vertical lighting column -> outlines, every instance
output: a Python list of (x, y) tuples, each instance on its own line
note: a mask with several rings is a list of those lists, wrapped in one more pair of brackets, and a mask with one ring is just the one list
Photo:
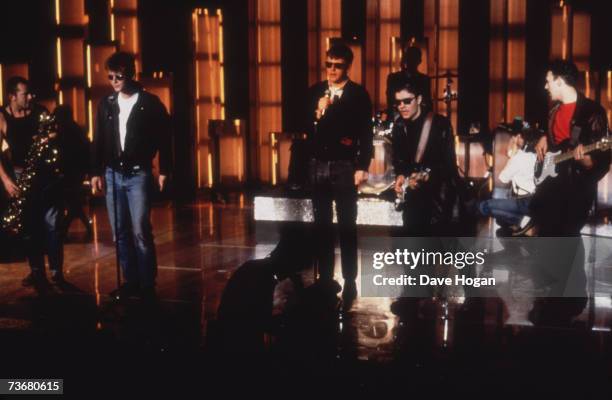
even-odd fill
[(80, 126), (85, 127), (88, 119), (86, 110), (85, 89), (85, 68), (84, 64), (85, 56), (84, 42), (85, 28), (88, 23), (88, 17), (85, 13), (85, 7), (84, 0), (55, 0), (55, 21), (57, 30), (56, 43), (56, 88), (58, 96), (57, 100), (59, 104), (66, 104), (71, 107), (74, 119)]
[(281, 43), (280, 0), (249, 0), (249, 14), (250, 24), (249, 41), (251, 96), (249, 152), (250, 151), (250, 166), (257, 171), (254, 175), (262, 182), (273, 183), (272, 164), (272, 152), (270, 140), (270, 132), (277, 132), (282, 130), (282, 104)]
[(136, 61), (136, 74), (140, 73), (142, 69), (138, 22), (138, 0), (110, 0), (110, 23), (111, 41), (116, 41), (120, 51), (125, 51), (134, 54)]
[[(425, 14), (424, 29), (428, 44), (428, 75), (431, 76), (432, 92), (434, 110), (443, 114), (448, 114), (447, 105), (442, 99), (445, 94), (447, 82), (446, 74), (450, 73), (452, 79), (451, 92), (456, 94), (459, 84), (458, 77), (459, 15), (459, 0), (425, 0)], [(453, 127), (457, 127), (456, 102), (451, 102), (451, 122)]]
[(311, 85), (325, 79), (325, 69), (323, 64), (325, 60), (325, 54), (330, 44), (331, 39), (341, 37), (341, 0), (308, 0), (308, 47), (309, 85)]
[(365, 81), (366, 87), (371, 95), (375, 110), (380, 110), (386, 107), (386, 81), (388, 74), (393, 71), (394, 49), (397, 38), (400, 34), (401, 0), (366, 0), (366, 43), (365, 47), (366, 61)]
[(217, 10), (213, 13), (207, 9), (198, 8), (192, 12), (192, 24), (194, 56), (193, 60), (194, 70), (194, 116), (195, 124), (197, 188), (210, 188), (213, 184), (213, 174), (212, 143), (208, 133), (209, 120), (225, 119), (224, 67), (223, 58), (223, 20), (221, 10)]
[(526, 0), (492, 0), (490, 15), (491, 32), (489, 64), (490, 85), (489, 104), (489, 122), (494, 127), (501, 122), (511, 121), (516, 116), (524, 116), (525, 112), (524, 84), (526, 69), (526, 44), (525, 39), (526, 11), (527, 7)]
[(596, 72), (589, 69), (589, 65), (591, 37), (591, 18), (588, 12), (574, 9), (571, 5), (564, 1), (560, 1), (557, 3), (552, 4), (551, 38), (550, 55), (550, 59), (560, 58), (566, 60), (572, 60), (576, 65), (580, 73), (579, 77), (578, 88), (588, 97), (592, 99), (596, 99), (596, 91), (592, 89), (597, 86), (598, 77), (601, 79), (605, 77), (599, 77)]

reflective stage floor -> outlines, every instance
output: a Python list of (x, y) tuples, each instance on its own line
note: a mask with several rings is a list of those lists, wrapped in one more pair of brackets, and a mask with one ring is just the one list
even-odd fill
[[(358, 298), (350, 310), (342, 313), (336, 306), (322, 301), (312, 291), (300, 289), (297, 280), (266, 272), (265, 262), (255, 263), (223, 293), (232, 274), (247, 261), (266, 257), (275, 247), (273, 242), (262, 243), (252, 215), (252, 206), (243, 202), (218, 206), (204, 202), (177, 207), (155, 206), (153, 220), (158, 262), (158, 302), (147, 303), (131, 298), (117, 304), (108, 294), (116, 287), (115, 251), (104, 207), (93, 209), (94, 241), (85, 242), (83, 229), (75, 220), (65, 248), (65, 274), (68, 284), (41, 292), (20, 286), (28, 271), (25, 261), (0, 264), (0, 348), (2, 377), (64, 377), (66, 387), (103, 391), (106, 381), (143, 385), (152, 390), (170, 376), (185, 376), (185, 384), (203, 389), (218, 382), (266, 382), (275, 387), (331, 385), (346, 391), (374, 391), (399, 385), (407, 391), (419, 389), (442, 393), (495, 387), (495, 394), (540, 390), (563, 393), (578, 384), (582, 394), (609, 390), (612, 374), (612, 273), (612, 265), (598, 265), (593, 273), (598, 283), (586, 298), (542, 299), (509, 295), (489, 298), (433, 297), (413, 304), (413, 312), (401, 318), (390, 312), (392, 298)], [(297, 272), (307, 288), (315, 280), (312, 268)], [(493, 235), (494, 227), (490, 221), (481, 221), (479, 235)], [(219, 304), (226, 301), (226, 318), (219, 318)], [(592, 227), (591, 232), (606, 232), (607, 226)]]

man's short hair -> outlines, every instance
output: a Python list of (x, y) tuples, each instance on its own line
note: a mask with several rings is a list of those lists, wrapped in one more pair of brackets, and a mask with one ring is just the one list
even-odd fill
[(577, 83), (578, 77), (578, 70), (576, 66), (573, 62), (565, 60), (557, 59), (550, 62), (547, 71), (550, 71), (555, 79), (559, 77), (563, 79), (566, 84), (575, 88)]
[(353, 60), (353, 53), (349, 46), (343, 43), (334, 44), (327, 50), (326, 55), (327, 57), (337, 59), (342, 59), (348, 64), (346, 65), (351, 65)]
[(394, 93), (399, 93), (400, 91), (405, 90), (413, 94), (417, 97), (422, 96), (424, 92), (424, 88), (422, 88), (420, 83), (416, 79), (404, 78), (400, 83), (399, 81)]
[(9, 95), (14, 95), (16, 94), (18, 89), (18, 85), (21, 84), (28, 86), (29, 84), (28, 80), (20, 76), (14, 76), (10, 78), (9, 78), (6, 83), (6, 94)]
[(135, 65), (135, 58), (133, 54), (126, 52), (119, 51), (110, 56), (106, 61), (105, 66), (107, 70), (120, 72), (126, 75), (130, 78), (134, 77), (136, 72)]

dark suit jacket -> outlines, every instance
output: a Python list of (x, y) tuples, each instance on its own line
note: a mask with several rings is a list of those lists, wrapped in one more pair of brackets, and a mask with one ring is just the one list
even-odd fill
[(114, 167), (120, 160), (127, 166), (140, 166), (144, 168), (150, 168), (155, 154), (159, 151), (159, 160), (160, 174), (168, 175), (171, 164), (171, 127), (169, 115), (158, 97), (141, 89), (139, 93), (139, 97), (131, 112), (127, 122), (127, 131), (123, 152), (120, 145), (118, 92), (103, 99), (98, 106), (91, 156), (91, 176), (102, 176), (105, 167), (109, 166)]
[(308, 135), (310, 149), (312, 157), (326, 161), (352, 161), (358, 170), (368, 170), (373, 151), (372, 108), (370, 98), (366, 90), (360, 85), (351, 81), (346, 82), (342, 96), (338, 101), (329, 106), (322, 118), (317, 121), (315, 115), (319, 99), (324, 96), (328, 86), (327, 80), (314, 85), (309, 89), (309, 93), (304, 110), (307, 114), (304, 119), (304, 130)]

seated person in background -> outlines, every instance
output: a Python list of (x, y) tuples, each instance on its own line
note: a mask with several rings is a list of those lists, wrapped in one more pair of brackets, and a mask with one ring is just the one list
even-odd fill
[(532, 196), (535, 191), (534, 169), (535, 169), (536, 156), (534, 148), (536, 139), (536, 131), (523, 131), (512, 137), (509, 154), (510, 157), (506, 165), (500, 173), (499, 179), (503, 184), (511, 183), (512, 190), (510, 198), (487, 200), (479, 203), (478, 210), (481, 215), (495, 218), (496, 222), (500, 227), (496, 233), (500, 236), (507, 236), (519, 231), (522, 219), (529, 214), (529, 206)]

